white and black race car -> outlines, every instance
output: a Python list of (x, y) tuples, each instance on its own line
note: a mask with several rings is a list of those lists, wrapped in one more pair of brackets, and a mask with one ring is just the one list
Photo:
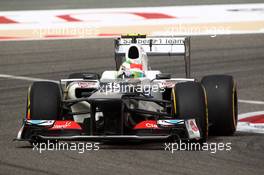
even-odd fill
[[(27, 107), (26, 116), (23, 120), (22, 127), (17, 136), (17, 140), (35, 142), (51, 140), (98, 141), (108, 141), (153, 140), (179, 139), (184, 140), (205, 140), (210, 135), (231, 135), (235, 132), (237, 123), (237, 91), (235, 82), (232, 76), (226, 75), (211, 75), (203, 77), (201, 81), (190, 77), (190, 37), (156, 37), (141, 35), (126, 35), (115, 39), (115, 52), (116, 70), (106, 71), (100, 75), (96, 73), (76, 73), (69, 75), (68, 79), (63, 79), (58, 83), (45, 81), (35, 82), (28, 89)], [(148, 60), (152, 56), (183, 56), (185, 61), (186, 78), (177, 78), (171, 74), (149, 69)]]

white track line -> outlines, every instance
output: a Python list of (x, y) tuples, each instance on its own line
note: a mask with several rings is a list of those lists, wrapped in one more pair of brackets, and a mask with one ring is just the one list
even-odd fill
[(58, 83), (59, 81), (44, 79), (38, 78), (28, 77), (22, 76), (8, 75), (4, 74), (0, 74), (0, 78), (13, 79), (19, 80), (32, 81), (47, 81), (54, 82)]
[(260, 101), (250, 100), (243, 100), (239, 99), (238, 102), (242, 103), (253, 104), (264, 105), (264, 101)]
[[(13, 79), (19, 80), (32, 81), (50, 81), (52, 82), (59, 83), (59, 81), (44, 79), (31, 77), (19, 76), (12, 75), (0, 74), (0, 78)], [(245, 100), (239, 99), (238, 102), (240, 103), (253, 104), (260, 105), (264, 105), (264, 101), (247, 100)]]

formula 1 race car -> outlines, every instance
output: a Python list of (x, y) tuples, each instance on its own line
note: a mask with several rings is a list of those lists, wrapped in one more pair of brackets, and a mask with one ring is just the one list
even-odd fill
[[(203, 77), (200, 82), (190, 76), (190, 37), (157, 37), (141, 35), (126, 35), (115, 39), (115, 54), (116, 70), (105, 71), (100, 75), (96, 73), (76, 73), (69, 75), (68, 79), (62, 79), (59, 83), (45, 81), (35, 82), (30, 86), (28, 91), (26, 116), (23, 120), (23, 124), (17, 136), (17, 140), (28, 141), (32, 142), (69, 140), (76, 141), (116, 141), (145, 140), (164, 140), (168, 139), (179, 140), (205, 140), (210, 135), (231, 135), (235, 132), (237, 123), (237, 91), (235, 82), (232, 76), (226, 75), (211, 75)], [(149, 69), (148, 60), (152, 56), (183, 56), (185, 61), (186, 78), (176, 78), (171, 74)]]

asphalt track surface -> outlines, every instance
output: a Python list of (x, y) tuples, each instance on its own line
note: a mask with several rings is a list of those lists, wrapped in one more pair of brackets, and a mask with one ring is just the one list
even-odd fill
[[(0, 159), (0, 174), (51, 174), (55, 175), (80, 174), (190, 174), (202, 175), (221, 174), (264, 174), (263, 162), (264, 158), (264, 136), (259, 134), (237, 132), (233, 137), (225, 137), (209, 138), (209, 142), (232, 142), (232, 151), (219, 151), (214, 154), (209, 151), (177, 151), (172, 154), (164, 149), (163, 143), (114, 145), (102, 145), (100, 151), (87, 151), (81, 154), (76, 151), (46, 151), (41, 154), (30, 147), (28, 143), (18, 142), (13, 142), (20, 127), (22, 118), (25, 114), (27, 86), (32, 82), (26, 81), (0, 78)], [(82, 40), (60, 40), (38, 41), (20, 41), (0, 42), (0, 74), (4, 74), (24, 76), (55, 80), (67, 77), (70, 73), (83, 71), (100, 72), (114, 68), (113, 51), (113, 41), (109, 39), (84, 39)], [(192, 76), (200, 79), (203, 75), (214, 74), (229, 74), (234, 76), (238, 84), (239, 98), (249, 100), (264, 100), (264, 35), (241, 35), (209, 37), (192, 37)], [(159, 69), (165, 72), (172, 72), (179, 76), (184, 76), (184, 71), (182, 58), (176, 58), (163, 57), (151, 59), (152, 69)], [(239, 113), (263, 110), (264, 105), (239, 104)]]
[[(75, 151), (47, 151), (41, 154), (29, 147), (29, 143), (12, 142), (18, 131), (21, 123), (21, 119), (25, 113), (27, 87), (31, 82), (27, 81), (4, 79), (0, 78), (0, 85), (0, 122), (1, 129), (0, 136), (0, 153), (1, 157), (0, 164), (0, 174), (86, 174), (212, 174), (243, 174), (263, 174), (264, 144), (263, 135), (244, 133), (237, 133), (232, 137), (211, 138), (208, 142), (232, 142), (232, 150), (219, 152), (213, 154), (208, 151), (178, 151), (172, 154), (164, 150), (162, 143), (153, 144), (125, 145), (104, 146), (98, 151), (86, 151), (83, 155)], [(69, 40), (37, 41), (0, 42), (0, 56), (1, 60), (0, 69), (2, 74), (20, 75), (55, 80), (66, 77), (73, 72), (91, 71), (100, 72), (114, 68), (112, 39)], [(263, 72), (264, 68), (264, 35), (250, 35), (238, 36), (197, 37), (192, 37), (192, 75), (198, 78), (208, 74), (217, 74), (226, 73), (234, 76), (238, 83), (240, 99), (263, 100), (264, 84)], [(181, 77), (184, 73), (182, 58), (171, 58), (166, 57), (151, 59), (152, 68), (174, 73)], [(240, 104), (239, 113), (263, 110), (263, 105)]]

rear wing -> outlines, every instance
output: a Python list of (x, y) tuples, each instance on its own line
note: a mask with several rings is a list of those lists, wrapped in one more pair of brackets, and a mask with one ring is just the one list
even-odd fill
[(186, 78), (190, 78), (190, 37), (186, 37), (166, 36), (156, 36), (136, 35), (125, 35), (115, 39), (115, 53), (116, 69), (118, 70), (120, 66), (124, 60), (123, 59), (128, 48), (131, 43), (136, 43), (141, 45), (148, 56), (183, 56), (185, 61), (185, 66)]

